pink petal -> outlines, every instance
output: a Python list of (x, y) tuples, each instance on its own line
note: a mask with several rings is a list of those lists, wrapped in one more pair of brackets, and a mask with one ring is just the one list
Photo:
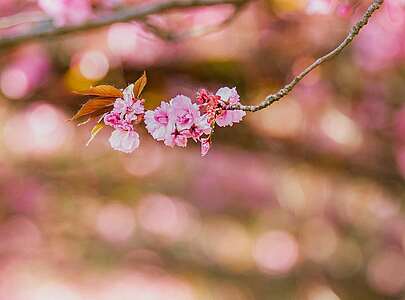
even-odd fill
[(201, 142), (201, 156), (203, 156), (203, 157), (207, 154), (210, 149), (211, 145), (211, 143), (209, 139), (202, 139)]
[(130, 153), (134, 151), (135, 149), (139, 147), (140, 142), (138, 133), (134, 131), (126, 131), (119, 129), (115, 129), (112, 133), (110, 138), (109, 139), (110, 144), (113, 149), (116, 150), (126, 153)]

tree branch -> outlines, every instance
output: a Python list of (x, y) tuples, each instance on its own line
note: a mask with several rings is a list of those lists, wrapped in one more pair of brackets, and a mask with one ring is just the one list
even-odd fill
[(340, 54), (343, 49), (350, 45), (354, 38), (358, 35), (360, 31), (368, 22), (373, 13), (380, 8), (384, 1), (385, 0), (373, 0), (372, 4), (368, 8), (362, 17), (352, 28), (347, 36), (335, 49), (331, 51), (327, 54), (319, 58), (304, 70), (289, 83), (282, 88), (274, 94), (268, 95), (260, 104), (256, 105), (246, 105), (238, 104), (229, 108), (232, 110), (242, 110), (252, 112), (258, 111), (263, 109), (269, 106), (273, 103), (281, 99), (290, 93), (297, 84), (308, 74), (313, 70), (325, 62), (330, 60)]
[(0, 39), (0, 49), (16, 46), (24, 42), (40, 39), (47, 39), (71, 33), (75, 33), (97, 28), (112, 24), (118, 22), (126, 22), (131, 20), (142, 19), (149, 15), (160, 13), (172, 9), (180, 9), (205, 6), (210, 6), (222, 4), (230, 4), (239, 5), (245, 2), (247, 0), (171, 0), (173, 1), (159, 3), (147, 4), (134, 7), (126, 7), (110, 15), (100, 17), (78, 25), (73, 25), (62, 27), (55, 27), (51, 22), (44, 22), (32, 30), (21, 34), (8, 37), (4, 37)]
[(247, 2), (240, 2), (242, 3), (235, 4), (233, 12), (226, 18), (222, 21), (217, 24), (212, 25), (203, 27), (197, 27), (182, 31), (183, 32), (176, 33), (168, 31), (154, 25), (147, 21), (142, 24), (146, 27), (145, 28), (154, 34), (158, 37), (166, 41), (171, 42), (178, 42), (182, 41), (186, 39), (198, 37), (206, 35), (215, 32), (219, 31), (223, 28), (231, 23), (240, 13), (242, 9)]
[(0, 29), (4, 29), (15, 26), (28, 23), (50, 21), (50, 18), (48, 17), (43, 13), (35, 11), (31, 11), (33, 12), (24, 12), (5, 17), (0, 18)]

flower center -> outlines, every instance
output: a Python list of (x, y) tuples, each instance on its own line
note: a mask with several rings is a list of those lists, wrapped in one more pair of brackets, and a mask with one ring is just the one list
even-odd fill
[(168, 115), (164, 114), (160, 114), (162, 115), (156, 115), (155, 118), (156, 121), (161, 124), (166, 125), (168, 124)]
[(188, 112), (184, 112), (183, 114), (179, 115), (177, 119), (178, 121), (178, 123), (183, 124), (188, 124), (191, 120), (192, 122), (192, 115)]

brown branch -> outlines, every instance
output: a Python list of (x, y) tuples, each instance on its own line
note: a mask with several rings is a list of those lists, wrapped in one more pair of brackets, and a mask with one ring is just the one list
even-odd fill
[(73, 25), (62, 27), (56, 27), (52, 24), (48, 22), (42, 23), (31, 31), (8, 37), (4, 37), (0, 39), (0, 49), (15, 46), (25, 42), (41, 39), (48, 39), (67, 34), (81, 32), (93, 29), (98, 28), (118, 22), (125, 22), (138, 19), (143, 19), (149, 15), (160, 13), (173, 9), (182, 9), (195, 7), (219, 5), (220, 4), (230, 4), (239, 5), (245, 2), (245, 0), (174, 0), (166, 2), (148, 4), (132, 7), (127, 7), (117, 11), (109, 15), (100, 17), (78, 25)]
[(145, 28), (154, 34), (158, 37), (166, 41), (171, 42), (180, 42), (186, 39), (200, 37), (212, 33), (220, 31), (223, 28), (231, 23), (241, 12), (243, 7), (247, 2), (242, 2), (235, 5), (233, 12), (226, 18), (222, 21), (217, 24), (201, 27), (197, 27), (193, 28), (177, 33), (167, 31), (147, 21), (142, 24), (146, 27)]
[(331, 51), (327, 54), (319, 58), (304, 70), (289, 83), (282, 88), (277, 92), (273, 94), (267, 96), (260, 104), (256, 105), (244, 105), (240, 104), (232, 106), (230, 109), (235, 110), (242, 110), (252, 112), (258, 111), (263, 109), (269, 106), (273, 103), (281, 99), (290, 93), (297, 84), (308, 74), (313, 70), (325, 62), (330, 60), (340, 54), (343, 49), (350, 45), (354, 38), (358, 35), (360, 31), (368, 22), (373, 13), (380, 8), (384, 1), (385, 0), (373, 0), (372, 4), (368, 8), (360, 20), (353, 26), (348, 35), (335, 49)]
[(48, 17), (43, 13), (37, 11), (33, 11), (31, 12), (24, 12), (16, 14), (10, 16), (2, 17), (0, 20), (0, 29), (4, 29), (15, 26), (28, 23), (50, 21), (50, 18)]

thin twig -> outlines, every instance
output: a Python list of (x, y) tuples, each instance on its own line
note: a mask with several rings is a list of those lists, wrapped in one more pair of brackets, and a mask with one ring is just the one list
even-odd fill
[(39, 26), (31, 31), (20, 34), (2, 38), (0, 40), (0, 48), (12, 47), (20, 44), (24, 42), (40, 39), (47, 39), (71, 33), (75, 33), (97, 28), (112, 24), (118, 22), (124, 22), (138, 19), (142, 19), (149, 15), (160, 13), (172, 9), (180, 9), (205, 6), (209, 6), (223, 4), (232, 4), (237, 5), (244, 2), (246, 0), (173, 0), (171, 1), (158, 3), (146, 4), (133, 7), (127, 7), (117, 11), (109, 15), (93, 19), (87, 22), (77, 25), (73, 25), (62, 27), (56, 27), (52, 24), (47, 23), (43, 26)]
[(348, 35), (336, 48), (327, 54), (319, 58), (304, 70), (289, 83), (282, 88), (277, 92), (273, 94), (267, 96), (260, 104), (256, 105), (246, 105), (238, 104), (231, 107), (230, 109), (235, 110), (242, 110), (252, 112), (258, 111), (263, 109), (269, 106), (273, 103), (281, 99), (290, 93), (297, 84), (308, 74), (313, 70), (325, 62), (330, 60), (340, 54), (342, 50), (348, 46), (359, 33), (362, 28), (367, 24), (369, 19), (373, 14), (377, 10), (380, 8), (384, 1), (385, 0), (373, 0), (372, 4), (370, 5), (365, 13), (359, 21), (353, 26)]
[(160, 38), (169, 42), (178, 42), (182, 41), (186, 39), (200, 37), (212, 33), (217, 32), (235, 20), (235, 19), (241, 12), (243, 7), (247, 2), (235, 5), (233, 12), (226, 18), (217, 24), (207, 26), (199, 27), (195, 27), (178, 33), (167, 31), (147, 21), (142, 24), (146, 27), (145, 28)]

